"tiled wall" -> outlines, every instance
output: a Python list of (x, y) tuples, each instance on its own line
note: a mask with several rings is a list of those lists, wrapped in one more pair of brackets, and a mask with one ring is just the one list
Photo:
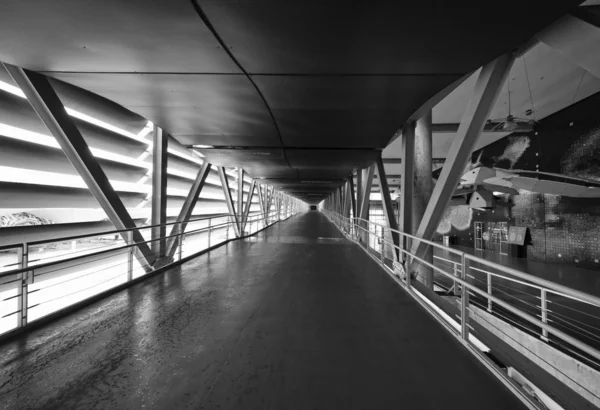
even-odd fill
[[(523, 226), (528, 228), (529, 236), (525, 254), (527, 258), (536, 260), (557, 261), (589, 266), (600, 270), (600, 202), (600, 198), (575, 198), (520, 190), (518, 195), (510, 196), (510, 212), (497, 207), (492, 211), (473, 211), (470, 229), (457, 229), (454, 222), (450, 234), (455, 237), (458, 245), (474, 247), (473, 235), (475, 222), (483, 222), (485, 227), (500, 221), (508, 222), (509, 226)], [(600, 182), (600, 118), (597, 113), (600, 105), (600, 92), (540, 121), (535, 128), (535, 132), (509, 135), (473, 153), (469, 167), (474, 168), (480, 166), (517, 170), (540, 171), (547, 173), (558, 174)], [(441, 226), (448, 228), (453, 221), (447, 218)], [(511, 246), (513, 257), (518, 249)]]
[[(511, 197), (512, 206), (509, 213), (499, 209), (493, 211), (474, 211), (472, 229), (461, 231), (454, 229), (450, 234), (456, 238), (456, 244), (473, 248), (473, 231), (475, 222), (484, 222), (484, 229), (493, 222), (504, 221), (508, 222), (509, 226), (527, 226), (529, 235), (527, 241), (526, 258), (536, 260), (571, 263), (589, 267), (600, 267), (600, 199), (582, 199), (563, 197), (555, 195), (535, 193), (527, 191), (521, 191), (519, 195)], [(515, 254), (516, 249), (512, 247), (513, 256), (524, 256)]]

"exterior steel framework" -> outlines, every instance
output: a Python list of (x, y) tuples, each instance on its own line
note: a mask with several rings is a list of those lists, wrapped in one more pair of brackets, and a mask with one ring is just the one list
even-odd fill
[(220, 178), (221, 184), (225, 198), (229, 213), (234, 220), (234, 227), (237, 237), (241, 236), (241, 232), (239, 219), (234, 206), (228, 179), (224, 169), (224, 167), (218, 167), (218, 173)]
[[(415, 236), (428, 240), (432, 239), (436, 229), (444, 213), (459, 182), (469, 158), (503, 86), (514, 61), (514, 53), (506, 54), (483, 66), (480, 73), (474, 89), (474, 94), (464, 114), (458, 131), (451, 147), (439, 178), (436, 184)], [(413, 253), (421, 257), (429, 246), (420, 242), (413, 245)]]
[[(384, 214), (388, 227), (394, 230), (398, 230), (397, 223), (392, 203), (390, 190), (388, 184), (383, 162), (380, 154), (376, 161), (377, 172), (380, 185), (380, 191), (382, 198)], [(395, 246), (399, 245), (400, 238), (398, 233), (391, 231), (392, 242)], [(394, 247), (393, 252), (394, 260), (398, 260), (398, 252)]]
[[(5, 68), (26, 96), (31, 105), (47, 128), (56, 139), (62, 150), (79, 174), (110, 220), (118, 230), (122, 230), (136, 228), (135, 224), (118, 195), (113, 188), (101, 166), (93, 155), (77, 127), (66, 111), (62, 103), (48, 80), (45, 76), (4, 63)], [(136, 256), (144, 269), (149, 270), (156, 258), (137, 228), (129, 238), (128, 234), (121, 235), (127, 243), (137, 243)]]
[(166, 225), (167, 191), (167, 168), (168, 158), (167, 154), (168, 140), (167, 134), (160, 128), (155, 125), (153, 131), (153, 151), (152, 162), (153, 166), (152, 173), (152, 177), (151, 224), (154, 226), (151, 231), (151, 248), (157, 260), (166, 256)]
[(200, 169), (178, 216), (176, 222), (173, 226), (170, 233), (167, 246), (167, 252), (166, 256), (172, 259), (178, 246), (181, 242), (181, 236), (179, 236), (185, 232), (185, 229), (195, 207), (199, 196), (204, 186), (207, 177), (211, 168), (211, 164), (205, 161), (201, 169)]

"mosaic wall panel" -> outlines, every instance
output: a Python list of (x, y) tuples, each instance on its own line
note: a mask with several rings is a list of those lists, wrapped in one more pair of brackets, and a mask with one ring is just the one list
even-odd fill
[(542, 261), (546, 260), (546, 233), (543, 227), (540, 229), (529, 229), (529, 233), (531, 241), (531, 244), (527, 245), (527, 252), (526, 254), (527, 258), (534, 260)]
[(545, 203), (546, 235), (546, 258), (550, 261), (561, 261), (586, 265), (598, 265), (597, 261), (600, 257), (600, 211), (599, 207), (600, 199), (576, 199), (547, 194), (544, 195)]
[[(508, 214), (505, 209), (496, 207), (494, 211), (474, 211), (468, 229), (462, 224), (459, 229), (450, 212), (441, 224), (442, 230), (455, 237), (459, 245), (473, 247), (474, 222), (483, 222), (485, 227), (504, 220), (511, 226), (527, 226), (529, 233), (526, 254), (528, 259), (558, 261), (582, 265), (600, 269), (600, 198), (575, 198), (520, 190), (519, 195), (511, 196), (509, 200), (512, 205)], [(535, 132), (510, 135), (473, 153), (466, 170), (482, 166), (514, 170), (538, 171), (600, 181), (600, 118), (597, 114), (600, 98), (600, 93), (540, 121)]]

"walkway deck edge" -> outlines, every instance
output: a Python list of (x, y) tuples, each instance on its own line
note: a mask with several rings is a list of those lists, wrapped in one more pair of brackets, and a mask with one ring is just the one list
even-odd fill
[(346, 238), (355, 244), (368, 256), (376, 263), (378, 267), (382, 270), (404, 291), (408, 294), (428, 313), (437, 321), (468, 351), (485, 367), (511, 392), (530, 410), (542, 410), (542, 408), (518, 385), (507, 376), (503, 372), (499, 367), (488, 358), (483, 355), (455, 333), (450, 325), (433, 309), (421, 298), (414, 293), (407, 289), (401, 280), (391, 272), (387, 266), (381, 264), (379, 259), (378, 259), (356, 241), (349, 237), (335, 224), (330, 221)]
[(257, 235), (259, 233), (275, 225), (280, 222), (285, 221), (294, 216), (294, 214), (288, 218), (279, 220), (251, 234), (232, 239), (228, 239), (218, 244), (202, 250), (166, 265), (147, 274), (109, 289), (91, 297), (75, 303), (34, 321), (30, 322), (26, 326), (17, 328), (4, 334), (0, 335), (0, 345), (10, 342), (14, 338), (24, 333), (32, 331), (52, 322), (62, 318), (83, 308), (101, 300), (107, 297), (144, 281), (159, 274), (163, 273), (193, 259), (227, 244), (236, 241)]

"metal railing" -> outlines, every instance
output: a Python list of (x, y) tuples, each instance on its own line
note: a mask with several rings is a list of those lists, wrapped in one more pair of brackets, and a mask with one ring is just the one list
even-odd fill
[[(437, 292), (446, 295), (457, 304), (459, 313), (453, 318), (446, 314), (446, 319), (459, 337), (470, 346), (474, 346), (473, 323), (474, 318), (497, 332), (502, 332), (498, 320), (537, 338), (543, 342), (596, 370), (600, 370), (600, 298), (479, 257), (441, 244), (416, 237), (374, 222), (357, 218), (347, 218), (324, 209), (325, 215), (350, 239), (359, 244), (380, 261), (385, 268), (400, 277), (399, 281), (407, 291), (422, 299), (427, 297), (413, 287), (413, 281), (421, 279), (414, 268), (416, 263), (433, 270)], [(418, 243), (424, 243), (433, 247), (433, 260), (427, 260), (412, 253)], [(392, 233), (399, 238), (398, 245), (393, 242)], [(596, 390), (592, 396), (600, 399)], [(600, 385), (600, 379), (592, 382)], [(564, 369), (554, 369), (563, 373)], [(565, 373), (565, 378), (571, 377)]]
[[(180, 261), (208, 249), (238, 238), (235, 233), (235, 218), (227, 213), (214, 216), (164, 224), (167, 232), (163, 237), (151, 239), (151, 230), (157, 226), (144, 226), (123, 230), (118, 230), (10, 245), (0, 247), (0, 335), (6, 334), (42, 318), (55, 313), (156, 271), (176, 264)], [(291, 210), (284, 212), (273, 211), (266, 215), (261, 213), (249, 215), (241, 237), (245, 237), (293, 215)], [(149, 263), (144, 259), (135, 257), (140, 243), (149, 244), (155, 259)], [(173, 242), (175, 247), (171, 257), (164, 257), (164, 253)], [(165, 241), (167, 245), (159, 252), (155, 246), (158, 241)], [(137, 230), (144, 241), (134, 241), (132, 233)]]

